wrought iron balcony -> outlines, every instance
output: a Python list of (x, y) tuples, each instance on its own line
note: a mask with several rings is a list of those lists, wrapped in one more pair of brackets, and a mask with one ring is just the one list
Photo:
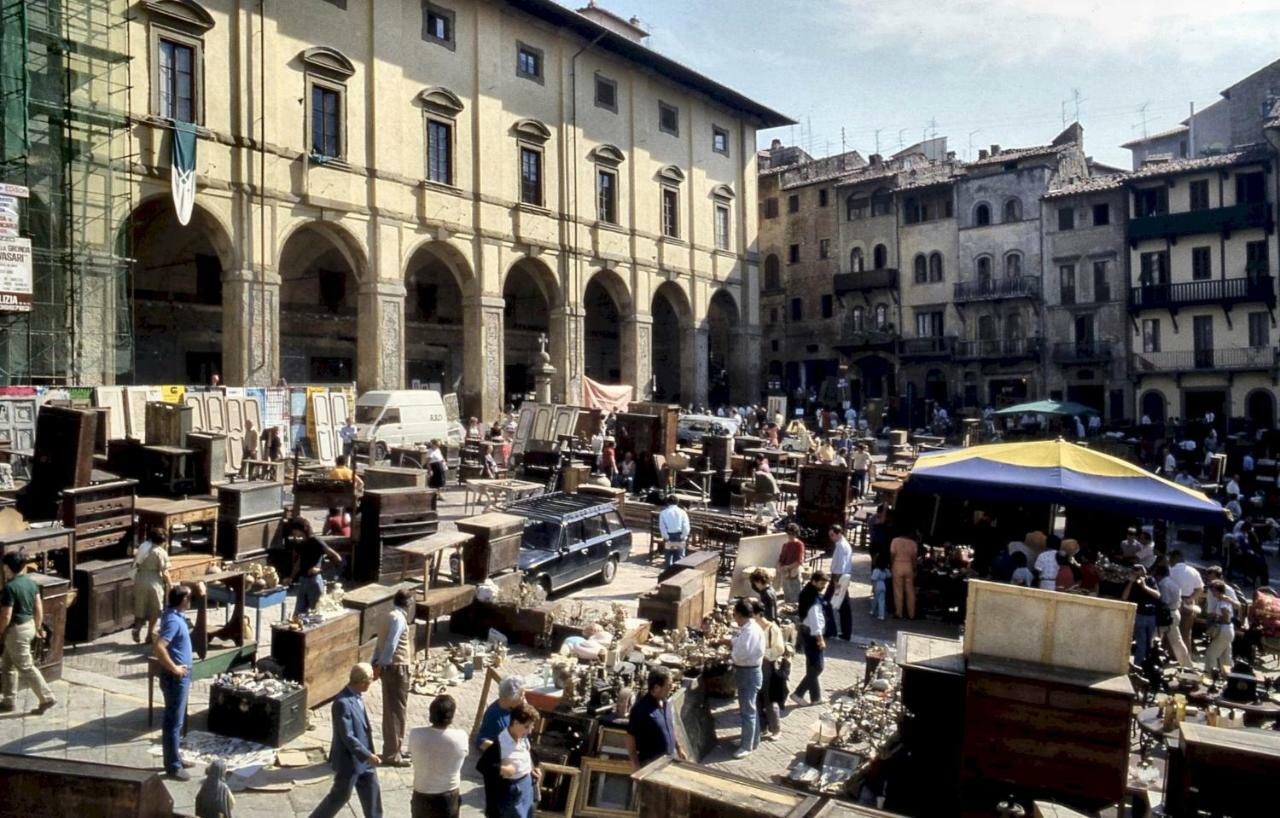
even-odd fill
[(961, 340), (956, 343), (955, 359), (1014, 361), (1039, 358), (1043, 346), (1040, 338), (1016, 338), (1012, 339), (977, 340)]
[(1131, 219), (1128, 223), (1127, 236), (1131, 242), (1147, 239), (1171, 238), (1184, 235), (1220, 233), (1228, 233), (1233, 230), (1258, 227), (1268, 228), (1272, 223), (1272, 206), (1268, 203), (1253, 203), (1175, 213), (1167, 213)]
[(899, 347), (900, 358), (921, 360), (926, 359), (943, 359), (952, 357), (957, 340), (956, 336), (928, 336), (924, 337), (906, 338), (901, 340)]
[(860, 352), (880, 352), (891, 353), (895, 351), (900, 337), (896, 331), (890, 330), (876, 330), (854, 329), (851, 322), (847, 322), (838, 342), (835, 346), (842, 351), (851, 353)]
[(868, 291), (878, 289), (896, 289), (899, 285), (899, 271), (895, 268), (883, 268), (873, 270), (842, 273), (835, 275), (833, 282), (835, 295), (839, 296), (851, 293)]
[(1131, 371), (1136, 374), (1151, 373), (1169, 373), (1216, 370), (1220, 371), (1271, 370), (1277, 366), (1277, 350), (1273, 347), (1239, 347), (1188, 351), (1146, 352), (1133, 353), (1131, 357)]
[(1017, 298), (1028, 298), (1039, 299), (1041, 290), (1040, 285), (1041, 281), (1039, 276), (1025, 275), (1008, 277), (993, 277), (989, 279), (957, 282), (954, 291), (954, 299), (956, 303), (965, 302)]
[(1064, 342), (1055, 343), (1052, 348), (1052, 359), (1054, 363), (1067, 365), (1107, 363), (1113, 359), (1112, 343), (1095, 340)]
[(1234, 278), (1212, 279), (1166, 284), (1151, 284), (1130, 288), (1129, 305), (1130, 312), (1152, 309), (1177, 309), (1182, 307), (1207, 304), (1228, 306), (1239, 303), (1262, 303), (1275, 308), (1277, 301), (1275, 278), (1269, 275), (1255, 275)]

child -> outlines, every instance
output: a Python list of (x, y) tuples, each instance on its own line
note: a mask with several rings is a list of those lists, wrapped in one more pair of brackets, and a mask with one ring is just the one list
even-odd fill
[(886, 618), (886, 584), (891, 577), (887, 554), (878, 553), (874, 561), (870, 577), (873, 588), (871, 600), (871, 615), (882, 621)]
[(1011, 584), (1027, 587), (1032, 587), (1034, 582), (1033, 576), (1027, 565), (1027, 558), (1025, 553), (1019, 551), (1012, 553), (1012, 558), (1014, 569), (1010, 580)]

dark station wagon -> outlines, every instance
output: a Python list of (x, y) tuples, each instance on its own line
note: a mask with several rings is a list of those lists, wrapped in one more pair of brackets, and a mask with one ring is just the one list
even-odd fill
[(632, 543), (632, 533), (623, 522), (614, 504), (586, 495), (554, 493), (516, 502), (504, 508), (504, 512), (526, 518), (518, 566), (524, 573), (526, 582), (538, 582), (550, 593), (597, 576), (602, 584), (610, 584), (616, 576), (619, 564), (629, 556)]

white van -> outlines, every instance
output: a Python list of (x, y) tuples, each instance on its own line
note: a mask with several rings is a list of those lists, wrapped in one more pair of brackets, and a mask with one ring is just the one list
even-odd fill
[(463, 433), (460, 423), (450, 423), (440, 392), (428, 390), (381, 390), (367, 392), (359, 396), (355, 404), (356, 452), (371, 456), (374, 461), (385, 460), (390, 447), (407, 447), (437, 439), (446, 443), (451, 450), (461, 445)]

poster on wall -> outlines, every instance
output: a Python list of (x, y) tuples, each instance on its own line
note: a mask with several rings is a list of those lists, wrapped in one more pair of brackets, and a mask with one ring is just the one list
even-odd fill
[(9, 312), (28, 312), (32, 311), (33, 275), (31, 241), (25, 238), (0, 238), (0, 311)]

